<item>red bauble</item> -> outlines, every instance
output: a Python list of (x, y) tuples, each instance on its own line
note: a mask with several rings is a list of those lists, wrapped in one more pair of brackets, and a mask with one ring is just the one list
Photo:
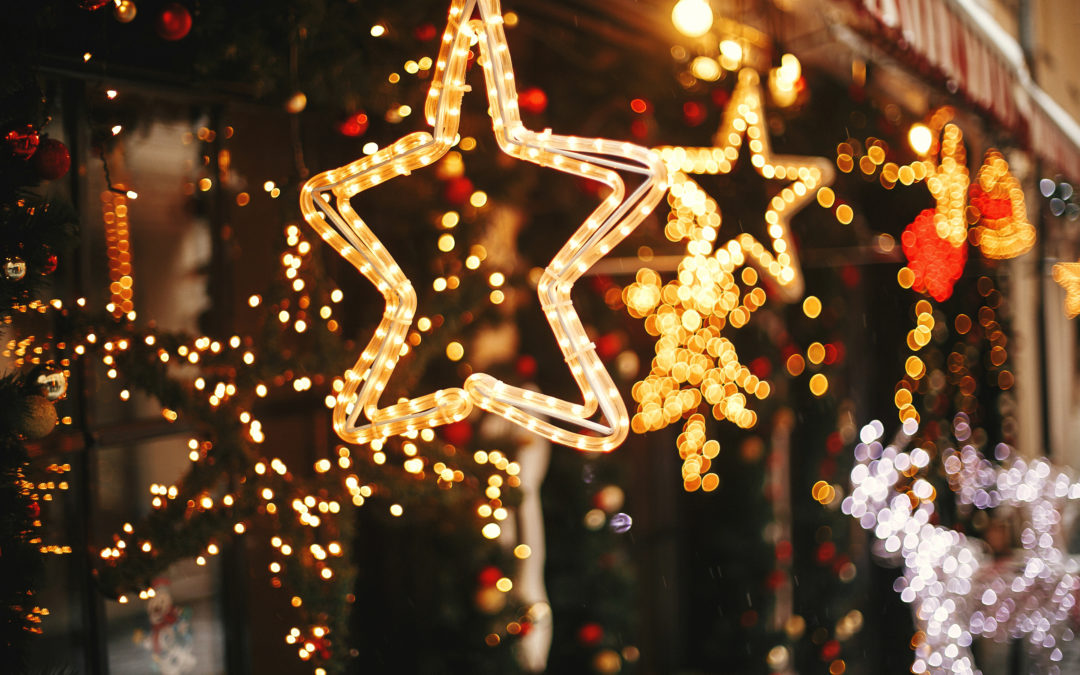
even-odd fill
[(536, 375), (538, 368), (537, 360), (532, 355), (522, 355), (517, 360), (515, 366), (515, 370), (521, 377), (526, 379), (534, 377)]
[(487, 566), (478, 574), (478, 583), (483, 588), (493, 587), (503, 575), (502, 571), (498, 568), (494, 566)]
[(905, 230), (901, 239), (904, 253), (908, 260), (908, 267), (914, 274), (914, 282), (912, 288), (917, 291), (927, 293), (939, 302), (946, 300), (952, 293), (956, 281), (961, 277), (967, 258), (967, 245), (966, 240), (959, 246), (954, 246), (948, 241), (938, 236), (934, 220), (935, 211), (931, 208), (922, 211)]
[(683, 114), (685, 122), (691, 126), (696, 126), (700, 124), (705, 120), (707, 113), (706, 107), (697, 102), (689, 101), (684, 104), (683, 109)]
[(841, 648), (840, 643), (834, 639), (826, 642), (823, 647), (821, 652), (821, 656), (824, 661), (831, 661), (837, 658), (840, 654)]
[(51, 254), (47, 256), (44, 266), (42, 270), (44, 274), (50, 274), (54, 272), (57, 268), (58, 264), (58, 259), (55, 254)]
[(598, 623), (588, 623), (581, 626), (578, 631), (577, 636), (580, 643), (585, 646), (593, 646), (599, 643), (603, 637), (604, 633), (603, 629)]
[(50, 138), (44, 138), (40, 143), (32, 158), (33, 167), (41, 178), (47, 180), (55, 180), (65, 175), (70, 168), (71, 159), (67, 147), (60, 141)]
[(30, 517), (35, 519), (39, 517), (41, 510), (39, 502), (35, 500), (31, 502), (27, 508), (28, 513)]
[(596, 344), (596, 351), (598, 355), (602, 360), (607, 361), (614, 358), (621, 350), (623, 345), (622, 340), (618, 334), (613, 333), (609, 333), (597, 339)]
[(772, 363), (765, 355), (752, 360), (748, 366), (752, 374), (759, 379), (766, 379), (770, 377), (772, 373)]
[(519, 95), (519, 107), (527, 112), (534, 114), (539, 114), (545, 111), (548, 103), (548, 98), (545, 92), (541, 88), (533, 87), (522, 91)]
[(466, 203), (474, 191), (474, 185), (468, 178), (461, 176), (447, 181), (444, 191), (445, 199), (451, 204), (460, 206)]
[(192, 17), (190, 11), (183, 5), (175, 1), (166, 5), (157, 17), (156, 25), (159, 36), (170, 41), (178, 41), (187, 36), (192, 27)]
[(818, 548), (816, 552), (816, 556), (819, 563), (823, 564), (828, 562), (833, 559), (836, 554), (836, 545), (832, 542), (828, 541), (822, 543)]
[(462, 446), (468, 442), (473, 437), (473, 430), (471, 425), (468, 421), (461, 420), (444, 426), (442, 429), (442, 436), (450, 443), (456, 446)]
[(25, 125), (25, 127), (18, 129), (13, 129), (7, 133), (4, 140), (8, 147), (10, 152), (15, 156), (25, 160), (29, 159), (34, 154), (38, 147), (40, 142), (40, 137), (37, 130), (31, 125)]
[(365, 133), (369, 125), (369, 119), (367, 115), (361, 111), (350, 116), (338, 125), (338, 129), (341, 134), (350, 137), (358, 137)]

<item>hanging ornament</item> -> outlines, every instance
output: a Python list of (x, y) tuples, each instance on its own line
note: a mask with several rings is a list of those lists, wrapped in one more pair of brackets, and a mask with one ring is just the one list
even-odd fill
[(22, 259), (16, 256), (4, 258), (3, 273), (5, 280), (15, 282), (20, 281), (26, 276), (27, 270), (27, 265)]
[(954, 246), (946, 239), (940, 237), (935, 223), (936, 213), (934, 209), (924, 209), (905, 230), (901, 239), (903, 251), (908, 260), (907, 268), (912, 276), (909, 286), (919, 292), (924, 292), (940, 302), (951, 296), (955, 284), (962, 274), (967, 258), (967, 244), (962, 240), (959, 246)]
[(972, 240), (987, 258), (1004, 259), (1016, 257), (1030, 250), (1036, 241), (1036, 230), (1027, 220), (1023, 191), (1017, 179), (1010, 173), (1008, 164), (999, 151), (992, 149), (987, 152), (975, 182), (970, 189), (970, 203), (979, 213), (978, 226), (972, 229)]
[(5, 136), (5, 142), (10, 152), (16, 157), (27, 160), (34, 154), (38, 147), (40, 142), (40, 137), (38, 132), (33, 126), (28, 124), (19, 129), (14, 129), (8, 132)]
[(48, 400), (53, 401), (57, 400), (65, 394), (67, 389), (67, 379), (63, 372), (56, 370), (50, 370), (40, 374), (36, 379), (37, 385), (41, 388), (41, 392)]
[(156, 25), (159, 36), (166, 40), (177, 41), (187, 36), (192, 26), (192, 18), (189, 10), (183, 5), (175, 1), (166, 5), (158, 15)]
[(58, 418), (55, 408), (52, 402), (44, 396), (30, 395), (25, 398), (23, 402), (22, 414), (18, 422), (18, 430), (24, 438), (33, 440), (42, 438), (50, 433), (56, 425)]
[(109, 0), (79, 0), (78, 3), (81, 9), (88, 11), (95, 11), (103, 7), (111, 1)]
[(52, 273), (58, 268), (58, 257), (54, 254), (49, 254), (46, 258), (42, 269), (42, 273), (47, 275)]
[(113, 12), (116, 19), (122, 23), (129, 23), (134, 20), (137, 10), (135, 3), (131, 0), (118, 0), (114, 6)]
[(71, 158), (67, 147), (60, 141), (49, 137), (41, 140), (36, 152), (33, 154), (32, 161), (34, 169), (43, 180), (57, 180), (66, 174), (70, 168)]

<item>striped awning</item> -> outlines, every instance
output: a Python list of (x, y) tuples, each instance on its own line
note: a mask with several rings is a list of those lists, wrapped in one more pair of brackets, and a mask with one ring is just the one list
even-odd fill
[(965, 97), (988, 113), (1001, 124), (1025, 137), (1036, 155), (1075, 181), (1080, 181), (1080, 125), (1032, 80), (1021, 47), (975, 0), (861, 0), (861, 4), (883, 33), (895, 40), (899, 48), (912, 59), (930, 66), (944, 78), (949, 89)]

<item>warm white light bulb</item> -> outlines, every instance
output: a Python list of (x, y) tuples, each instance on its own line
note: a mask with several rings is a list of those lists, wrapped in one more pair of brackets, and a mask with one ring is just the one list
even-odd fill
[(688, 37), (694, 38), (699, 37), (707, 33), (713, 24), (713, 13), (706, 0), (679, 0), (672, 10), (672, 22), (678, 31)]
[(933, 135), (930, 129), (924, 124), (918, 123), (911, 126), (908, 136), (909, 143), (918, 155), (926, 155), (929, 151), (933, 142)]

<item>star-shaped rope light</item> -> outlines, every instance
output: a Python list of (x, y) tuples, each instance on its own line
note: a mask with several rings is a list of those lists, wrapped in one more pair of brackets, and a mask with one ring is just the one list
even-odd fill
[(1069, 625), (1080, 584), (1080, 560), (1067, 554), (1061, 526), (1067, 502), (1080, 499), (1080, 483), (1042, 457), (1028, 461), (1012, 457), (1011, 449), (1002, 443), (994, 452), (1003, 465), (994, 465), (975, 447), (969, 418), (961, 412), (954, 421), (953, 434), (961, 450), (947, 449), (943, 452), (944, 467), (960, 503), (981, 509), (1002, 508), (1018, 510), (1023, 523), (1019, 538), (1022, 547), (1003, 560), (994, 558), (985, 543), (935, 523), (935, 488), (919, 475), (930, 465), (931, 453), (922, 448), (903, 450), (919, 426), (911, 419), (890, 445), (882, 446), (883, 425), (876, 421), (863, 428), (855, 452), (858, 462), (851, 473), (852, 491), (841, 508), (875, 534), (877, 555), (903, 562), (903, 577), (895, 584), (903, 601), (913, 604), (913, 613), (924, 640), (917, 645), (912, 672), (970, 675), (980, 673), (970, 649), (975, 636), (1002, 641), (1024, 637), (1041, 673), (1060, 673), (1063, 643), (1075, 638)]
[[(687, 250), (674, 280), (662, 286), (659, 273), (643, 268), (623, 293), (630, 315), (645, 319), (647, 332), (658, 337), (650, 373), (632, 389), (638, 405), (631, 425), (636, 434), (664, 428), (707, 402), (717, 420), (727, 419), (743, 429), (755, 426), (758, 415), (746, 406), (748, 395), (764, 400), (771, 388), (741, 363), (733, 343), (722, 334), (725, 327), (741, 328), (766, 301), (766, 291), (758, 285), (762, 276), (772, 281), (780, 299), (790, 302), (802, 296), (804, 283), (789, 228), (789, 219), (834, 178), (833, 166), (824, 158), (772, 155), (766, 127), (759, 76), (754, 70), (742, 70), (712, 148), (663, 147), (659, 149), (672, 178), (668, 199), (671, 208), (664, 234), (673, 242), (687, 240)], [(715, 247), (722, 220), (718, 203), (689, 176), (725, 174), (733, 171), (744, 137), (748, 140), (751, 164), (763, 178), (788, 182), (770, 201), (764, 216), (771, 243), (768, 247), (747, 232)], [(720, 481), (707, 470), (719, 447), (705, 438), (704, 417), (694, 414), (685, 425), (679, 443), (685, 489), (714, 489)]]
[(1054, 281), (1061, 285), (1066, 292), (1064, 304), (1066, 316), (1070, 319), (1076, 318), (1080, 313), (1080, 261), (1069, 263), (1058, 263), (1053, 266), (1052, 273)]
[[(666, 170), (658, 155), (640, 146), (610, 140), (572, 137), (527, 130), (520, 119), (515, 83), (498, 0), (453, 0), (424, 113), (435, 132), (414, 132), (373, 155), (312, 178), (301, 191), (301, 208), (309, 224), (379, 289), (387, 303), (383, 319), (355, 365), (346, 374), (345, 385), (339, 393), (333, 415), (335, 431), (345, 440), (360, 443), (444, 424), (467, 417), (474, 403), (557, 443), (589, 451), (612, 451), (628, 433), (629, 417), (609, 373), (605, 370), (572, 304), (571, 293), (575, 281), (626, 236), (656, 207), (666, 187)], [(483, 372), (470, 375), (463, 387), (437, 391), (381, 409), (377, 403), (397, 362), (416, 307), (416, 291), (382, 244), (350, 205), (350, 199), (361, 191), (436, 161), (452, 147), (457, 135), (469, 52), (472, 44), (479, 43), (494, 132), (501, 149), (511, 156), (608, 185), (611, 191), (547, 266), (537, 288), (542, 308), (584, 399), (580, 405), (507, 384)], [(619, 171), (642, 176), (642, 183), (628, 195)], [(581, 428), (575, 432), (556, 425), (557, 421)], [(360, 422), (361, 412), (370, 420), (367, 424)], [(480, 20), (469, 20), (478, 9)], [(600, 421), (590, 420), (599, 411)]]

